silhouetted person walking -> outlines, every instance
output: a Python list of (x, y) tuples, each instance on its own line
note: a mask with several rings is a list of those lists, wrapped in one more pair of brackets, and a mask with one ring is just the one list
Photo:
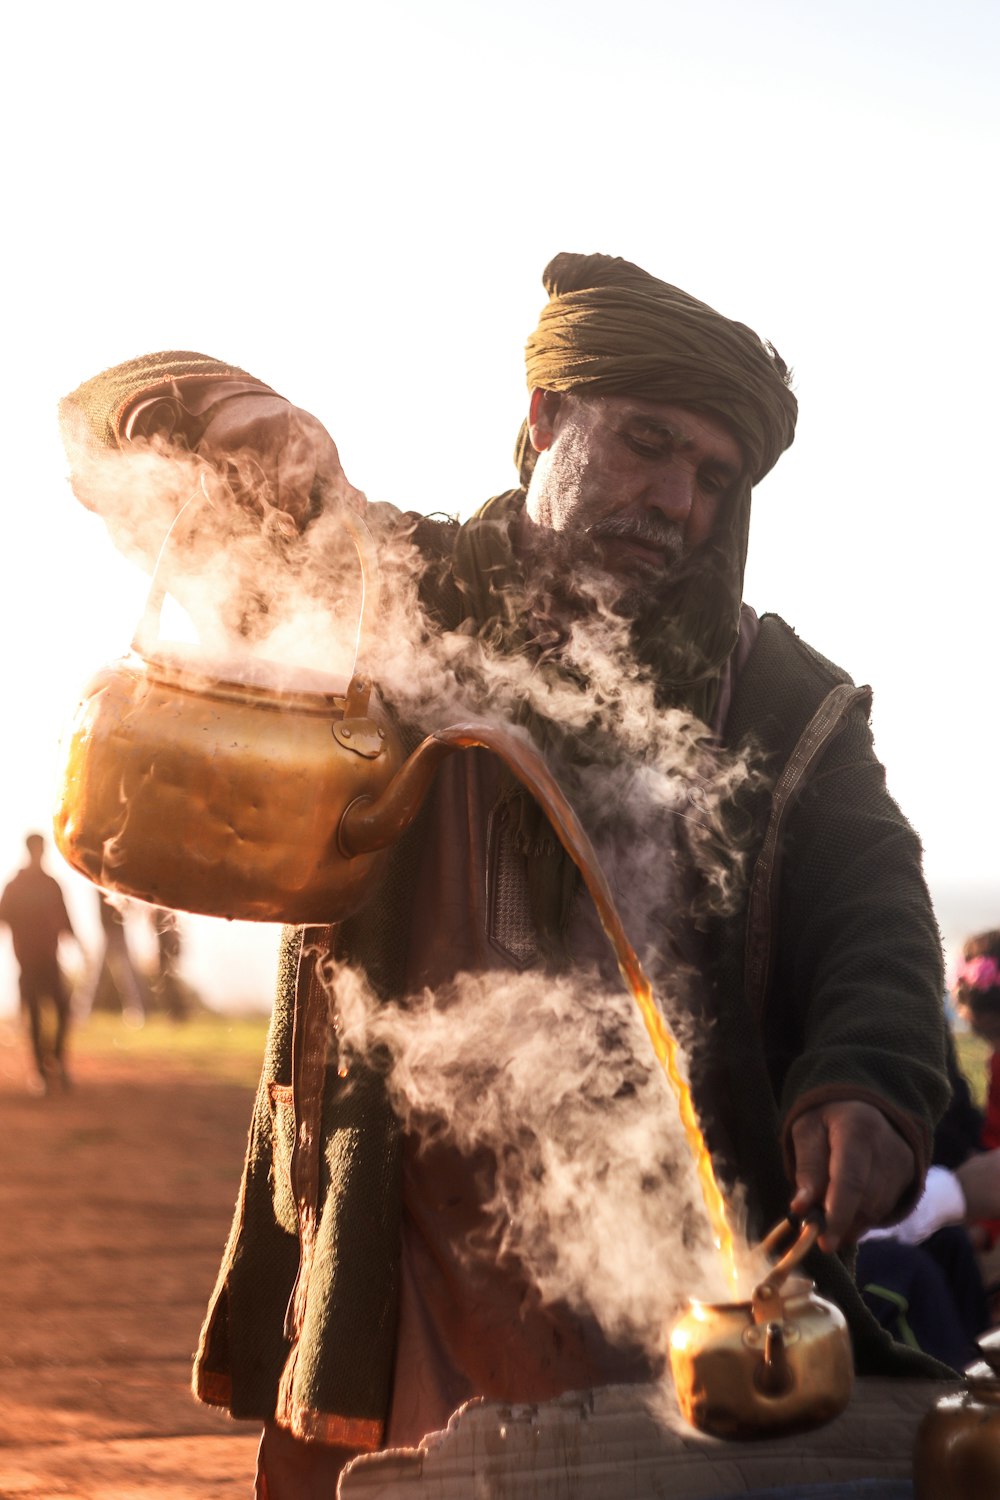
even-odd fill
[[(44, 838), (35, 832), (25, 838), (30, 862), (7, 884), (0, 899), (0, 919), (10, 927), (15, 956), (20, 969), (20, 994), (23, 1012), (28, 1020), (39, 1090), (47, 1092), (54, 1078), (68, 1087), (65, 1052), (70, 1013), (69, 995), (58, 961), (58, 943), (63, 932), (76, 940), (59, 883), (43, 870)], [(55, 1036), (49, 1040), (43, 1022), (43, 1007), (48, 1000), (55, 1010)]]
[(77, 996), (77, 1014), (80, 1019), (86, 1018), (93, 1008), (108, 1009), (111, 995), (116, 996), (121, 1006), (122, 1016), (130, 1025), (141, 1026), (145, 1018), (145, 1007), (141, 984), (128, 946), (122, 910), (98, 890), (99, 912), (104, 942), (102, 951), (93, 966), (86, 982)]

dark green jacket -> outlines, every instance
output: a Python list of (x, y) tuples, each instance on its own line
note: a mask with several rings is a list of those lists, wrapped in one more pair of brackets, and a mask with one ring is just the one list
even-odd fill
[[(767, 617), (736, 683), (724, 730), (727, 745), (753, 744), (773, 774), (741, 807), (754, 872), (743, 909), (708, 933), (716, 1024), (711, 1047), (693, 1069), (701, 1115), (721, 1176), (745, 1184), (753, 1233), (784, 1217), (790, 1192), (784, 1143), (795, 1115), (826, 1098), (867, 1098), (881, 1107), (914, 1149), (922, 1181), (933, 1125), (947, 1098), (940, 942), (922, 876), (918, 840), (888, 794), (867, 726), (869, 695), (803, 643), (776, 617)], [(196, 1394), (242, 1417), (278, 1420), (301, 1436), (366, 1448), (379, 1446), (388, 1399), (395, 1336), (401, 1188), (398, 1132), (378, 1080), (353, 1067), (347, 1079), (326, 1068), (328, 997), (314, 977), (314, 954), (332, 943), (361, 959), (377, 991), (398, 994), (402, 970), (399, 942), (420, 832), (418, 825), (395, 848), (387, 880), (362, 916), (339, 928), (285, 934), (274, 1011), (234, 1223), (195, 1361)], [(250, 375), (200, 354), (181, 352), (133, 360), (87, 382), (63, 404), (67, 432), (82, 418), (95, 443), (124, 447), (128, 413), (144, 402), (140, 436), (154, 432), (195, 448), (214, 395), (269, 389)], [(892, 1343), (869, 1316), (842, 1262), (814, 1251), (810, 1267), (821, 1291), (841, 1304), (850, 1322), (859, 1372), (935, 1373), (939, 1368)], [(456, 528), (425, 522), (416, 536), (445, 592)], [(85, 503), (99, 505), (79, 474), (76, 489)]]
[[(753, 827), (754, 872), (744, 909), (711, 933), (718, 1047), (707, 1074), (717, 1085), (701, 1104), (709, 1138), (718, 1137), (721, 1172), (746, 1184), (753, 1231), (761, 1232), (787, 1213), (789, 1182), (782, 1144), (797, 1113), (827, 1098), (862, 1098), (878, 1103), (913, 1147), (923, 1177), (934, 1122), (947, 1101), (940, 941), (920, 870), (920, 843), (887, 793), (867, 723), (870, 695), (805, 645), (777, 617), (767, 617), (736, 684), (725, 731), (730, 745), (752, 742), (769, 759), (776, 777), (742, 808)], [(197, 1357), (194, 1386), (202, 1399), (225, 1405), (238, 1417), (277, 1418), (300, 1436), (377, 1447), (388, 1400), (394, 1338), (400, 1199), (398, 1139), (376, 1080), (355, 1074), (346, 1082), (324, 1067), (326, 1000), (291, 933), (284, 944), (278, 996), (237, 1215)], [(859, 1373), (940, 1373), (940, 1367), (891, 1342), (867, 1312), (843, 1263), (815, 1251), (808, 1266), (821, 1291), (841, 1305), (850, 1323)], [(390, 952), (406, 899), (407, 848), (403, 842), (387, 890), (359, 920), (348, 941), (366, 953)], [(291, 1163), (294, 1119), (322, 1107), (313, 1162)], [(395, 989), (391, 961), (375, 980), (386, 994)], [(329, 933), (310, 930), (310, 944), (328, 942)], [(292, 1102), (296, 1067), (303, 1099)], [(307, 1245), (300, 1271), (298, 1230)], [(311, 989), (318, 1018), (308, 1022)], [(310, 1033), (316, 1054), (310, 1080)]]

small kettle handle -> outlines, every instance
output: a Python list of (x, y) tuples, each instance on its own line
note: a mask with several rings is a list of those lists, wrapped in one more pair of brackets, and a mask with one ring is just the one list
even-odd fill
[(790, 1215), (775, 1226), (761, 1242), (760, 1247), (767, 1255), (772, 1256), (778, 1253), (781, 1245), (790, 1234), (794, 1236), (791, 1244), (774, 1264), (767, 1278), (773, 1285), (780, 1285), (813, 1247), (823, 1230), (824, 1216), (821, 1209), (812, 1209), (802, 1217)]
[[(190, 524), (195, 512), (203, 506), (212, 507), (214, 503), (206, 487), (204, 473), (196, 489), (181, 507), (164, 536), (159, 550), (143, 612), (133, 637), (133, 648), (146, 655), (151, 644), (159, 638), (160, 617), (164, 600), (168, 591), (163, 572), (164, 561), (168, 553)], [(361, 514), (343, 502), (339, 502), (340, 519), (354, 544), (361, 571), (362, 600), (355, 640), (354, 656), (349, 677), (354, 677), (362, 638), (369, 638), (377, 619), (380, 593), (380, 572), (374, 540)]]
[(775, 1317), (780, 1318), (780, 1289), (788, 1276), (800, 1263), (815, 1244), (822, 1232), (825, 1220), (821, 1209), (813, 1209), (801, 1218), (790, 1216), (778, 1223), (761, 1242), (760, 1248), (769, 1256), (775, 1255), (789, 1235), (794, 1235), (792, 1243), (774, 1264), (765, 1279), (753, 1289), (752, 1297), (754, 1322), (763, 1323)]

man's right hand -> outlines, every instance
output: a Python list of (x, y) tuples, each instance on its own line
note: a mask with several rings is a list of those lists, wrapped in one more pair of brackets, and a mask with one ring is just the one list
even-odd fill
[(795, 1155), (796, 1191), (791, 1203), (792, 1213), (805, 1214), (810, 1208), (823, 1207), (826, 1224), (818, 1242), (823, 1250), (834, 1252), (842, 1245), (853, 1244), (864, 1231), (890, 1220), (898, 1202), (914, 1180), (915, 1160), (911, 1148), (879, 1109), (865, 1101), (845, 1099), (825, 1103), (801, 1114), (790, 1127)]
[(202, 432), (195, 451), (220, 473), (237, 500), (253, 509), (275, 509), (289, 516), (298, 531), (320, 510), (332, 502), (345, 502), (361, 513), (366, 505), (364, 494), (349, 483), (342, 468), (336, 444), (323, 425), (308, 412), (268, 393), (236, 395), (221, 402)]

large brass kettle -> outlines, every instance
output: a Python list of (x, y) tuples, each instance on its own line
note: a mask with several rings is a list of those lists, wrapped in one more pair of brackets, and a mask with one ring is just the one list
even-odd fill
[[(186, 519), (183, 510), (164, 543), (142, 621), (130, 654), (99, 671), (81, 696), (67, 740), (54, 826), (56, 842), (69, 863), (99, 885), (159, 905), (211, 915), (270, 922), (321, 923), (347, 916), (361, 904), (383, 858), (376, 845), (347, 859), (340, 828), (347, 808), (376, 801), (403, 760), (397, 738), (364, 677), (356, 673), (338, 687), (320, 672), (287, 671), (248, 656), (218, 662), (199, 649), (160, 640), (164, 557)], [(371, 537), (361, 518), (345, 509), (342, 519), (356, 548), (362, 579), (359, 643), (377, 608), (377, 566)]]
[(847, 1406), (853, 1383), (853, 1362), (846, 1320), (838, 1308), (816, 1294), (810, 1279), (792, 1272), (820, 1235), (817, 1220), (786, 1221), (777, 1226), (762, 1244), (765, 1252), (773, 1252), (791, 1230), (799, 1229), (794, 1243), (753, 1291), (749, 1302), (711, 1303), (693, 1301), (670, 1332), (669, 1354), (676, 1393), (683, 1416), (696, 1428), (723, 1438), (747, 1439), (806, 1429), (831, 1420)]
[[(66, 740), (63, 772), (54, 821), (55, 841), (69, 863), (101, 887), (176, 910), (254, 921), (318, 925), (343, 920), (359, 909), (376, 884), (387, 849), (411, 825), (443, 757), (480, 744), (494, 750), (544, 798), (557, 832), (576, 852), (590, 845), (536, 752), (506, 729), (470, 720), (430, 734), (405, 762), (398, 734), (365, 677), (356, 671), (339, 690), (319, 674), (297, 671), (290, 680), (271, 677), (259, 661), (220, 667), (195, 650), (159, 641), (159, 615), (164, 593), (158, 569), (132, 652), (98, 672), (83, 694)], [(373, 622), (378, 571), (372, 539), (360, 516), (346, 510), (343, 519), (357, 551), (363, 582), (359, 643)], [(612, 906), (602, 874), (595, 869), (587, 881), (604, 907)]]

